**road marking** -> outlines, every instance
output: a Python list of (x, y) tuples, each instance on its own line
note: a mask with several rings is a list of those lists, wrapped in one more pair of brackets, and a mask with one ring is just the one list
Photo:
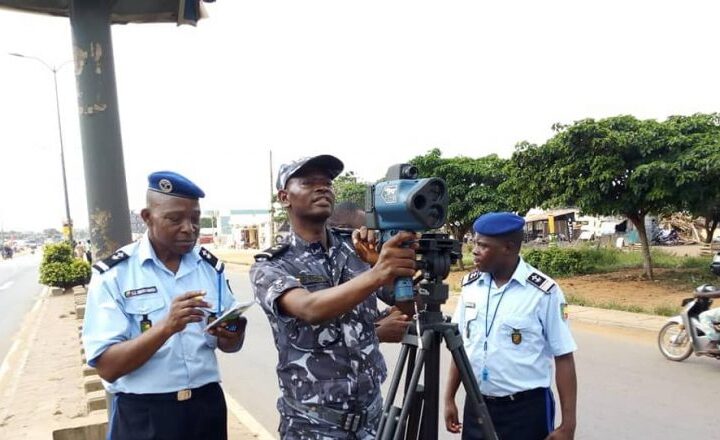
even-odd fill
[(258, 440), (274, 440), (276, 437), (270, 434), (252, 415), (225, 391), (225, 397), (228, 409), (240, 422), (244, 426), (255, 435)]
[[(0, 366), (0, 389), (3, 389), (3, 381), (5, 377), (10, 371), (10, 363), (20, 364), (20, 368), (16, 368), (15, 374), (17, 375), (21, 373), (26, 362), (29, 354), (29, 349), (27, 345), (37, 333), (38, 329), (42, 325), (36, 325), (37, 317), (40, 308), (49, 292), (49, 287), (44, 287), (42, 293), (36, 301), (33, 307), (25, 317), (18, 332), (13, 336), (15, 340)], [(11, 395), (15, 392), (14, 388), (18, 385), (15, 381)], [(23, 353), (15, 352), (20, 350), (24, 342)], [(14, 359), (17, 355), (21, 359)]]
[(14, 281), (8, 281), (1, 285), (0, 286), (0, 291), (8, 289), (8, 288), (14, 284)]

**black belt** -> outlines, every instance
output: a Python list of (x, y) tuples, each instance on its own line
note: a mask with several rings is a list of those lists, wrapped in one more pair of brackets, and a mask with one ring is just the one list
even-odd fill
[(531, 398), (538, 397), (546, 392), (548, 388), (538, 388), (534, 389), (528, 390), (505, 396), (493, 396), (483, 395), (483, 399), (489, 404), (498, 403), (502, 403), (515, 402)]
[(357, 432), (364, 424), (367, 420), (372, 420), (379, 414), (382, 409), (382, 398), (378, 395), (374, 401), (367, 407), (357, 412), (346, 412), (318, 405), (310, 404), (304, 404), (296, 400), (283, 396), (282, 399), (288, 406), (299, 412), (333, 425), (337, 426), (346, 431), (353, 432)]
[(134, 400), (171, 401), (185, 401), (194, 398), (200, 397), (214, 391), (220, 387), (218, 383), (213, 382), (194, 389), (185, 389), (173, 392), (163, 393), (148, 393), (144, 394), (126, 393), (115, 393), (120, 397)]

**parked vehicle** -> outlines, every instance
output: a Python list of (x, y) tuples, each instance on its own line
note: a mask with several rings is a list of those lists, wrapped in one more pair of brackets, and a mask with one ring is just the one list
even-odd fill
[[(658, 337), (658, 345), (661, 352), (668, 360), (681, 361), (687, 359), (694, 351), (697, 356), (707, 356), (720, 359), (720, 351), (716, 342), (710, 340), (703, 330), (698, 317), (702, 312), (709, 310), (715, 298), (720, 298), (720, 287), (706, 284), (696, 287), (693, 298), (687, 298), (682, 301), (683, 310), (680, 314), (670, 318), (660, 331)], [(714, 256), (711, 269), (714, 274), (720, 276), (720, 252)], [(720, 321), (713, 324), (720, 327)]]
[(652, 238), (652, 243), (659, 245), (666, 245), (670, 246), (679, 244), (680, 239), (678, 234), (675, 229), (659, 229)]
[(1, 251), (3, 260), (4, 259), (8, 259), (12, 258), (14, 253), (13, 249), (9, 246), (3, 246)]

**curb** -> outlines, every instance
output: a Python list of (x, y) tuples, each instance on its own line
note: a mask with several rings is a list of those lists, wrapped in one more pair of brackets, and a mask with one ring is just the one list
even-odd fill
[(570, 320), (597, 325), (626, 328), (654, 332), (658, 332), (667, 321), (669, 317), (613, 310), (579, 306), (570, 304), (569, 307)]
[[(36, 322), (39, 309), (49, 294), (50, 290), (47, 286), (44, 286), (42, 291), (32, 308), (25, 316), (18, 332), (14, 335), (15, 339), (12, 345), (6, 354), (0, 367), (0, 388), (2, 388), (4, 378), (9, 371), (9, 367), (11, 360), (16, 354), (20, 346), (21, 342), (27, 338), (32, 338), (37, 332), (39, 326), (35, 326), (35, 331), (30, 334), (27, 325)], [(29, 351), (29, 347), (22, 355), (23, 360), (21, 363), (21, 368), (16, 371), (16, 374), (20, 374), (24, 368)]]

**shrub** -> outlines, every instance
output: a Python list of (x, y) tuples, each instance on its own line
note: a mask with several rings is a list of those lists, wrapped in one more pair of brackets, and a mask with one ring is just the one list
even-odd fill
[(88, 283), (91, 275), (90, 265), (83, 260), (73, 258), (72, 253), (72, 249), (69, 243), (59, 243), (46, 246), (44, 251), (42, 263), (39, 270), (40, 276), (40, 283), (50, 286), (65, 288), (69, 288), (78, 285), (84, 285)]
[(570, 248), (560, 248), (555, 246), (551, 246), (543, 249), (535, 248), (524, 252), (523, 257), (528, 263), (536, 267), (551, 276), (565, 276), (590, 273), (593, 268), (593, 254), (585, 250), (581, 250)]

